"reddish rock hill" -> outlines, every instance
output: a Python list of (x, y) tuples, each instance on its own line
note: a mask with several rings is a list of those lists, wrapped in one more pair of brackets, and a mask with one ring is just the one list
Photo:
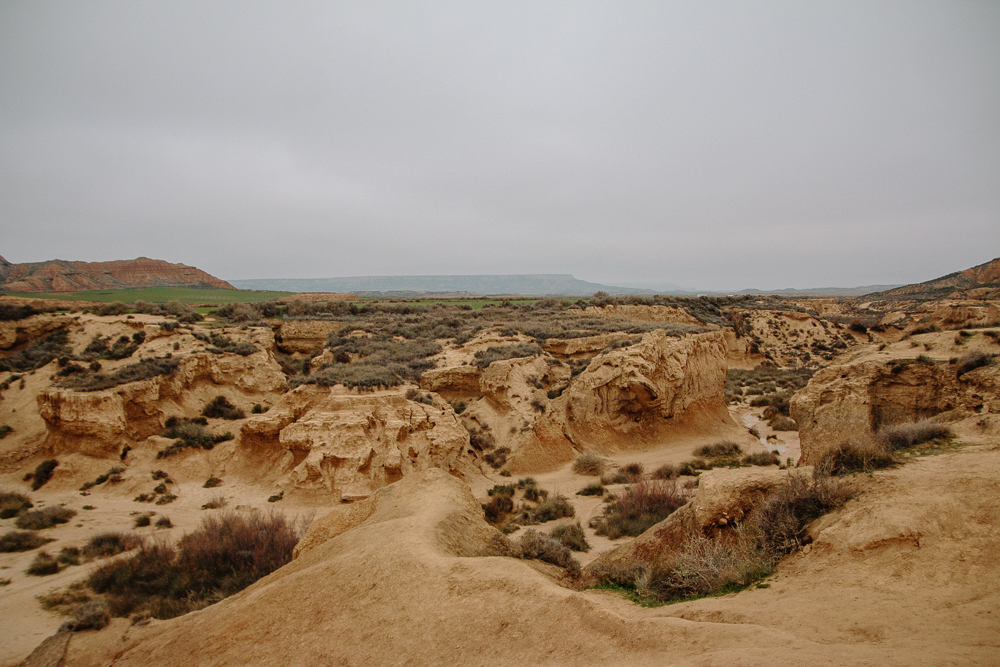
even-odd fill
[(104, 262), (91, 262), (55, 260), (43, 262), (12, 264), (0, 256), (0, 291), (19, 292), (67, 292), (71, 291), (139, 287), (174, 286), (212, 287), (222, 289), (235, 289), (232, 285), (192, 266), (141, 257), (133, 260), (123, 260)]
[(966, 296), (981, 298), (996, 298), (996, 294), (1000, 289), (1000, 257), (983, 264), (929, 281), (897, 288), (873, 296), (905, 298), (925, 296), (931, 298), (939, 298), (943, 296), (962, 296), (964, 292), (974, 291)]

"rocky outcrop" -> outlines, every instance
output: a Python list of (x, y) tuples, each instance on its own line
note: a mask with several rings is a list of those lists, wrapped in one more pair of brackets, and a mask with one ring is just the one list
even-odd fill
[(563, 359), (593, 356), (615, 343), (633, 338), (630, 334), (620, 333), (569, 339), (548, 339), (543, 347), (544, 351), (554, 357)]
[(817, 372), (806, 387), (798, 392), (791, 401), (791, 415), (798, 424), (802, 455), (801, 463), (817, 464), (827, 450), (849, 439), (869, 437), (884, 426), (917, 421), (934, 417), (947, 421), (956, 420), (974, 413), (1000, 411), (1000, 368), (992, 365), (966, 372), (959, 377), (955, 365), (944, 361), (905, 359), (874, 360), (867, 359), (853, 364), (832, 366)]
[(674, 428), (700, 426), (711, 430), (721, 424), (731, 425), (723, 396), (727, 374), (724, 338), (722, 332), (711, 332), (676, 338), (668, 337), (661, 329), (644, 335), (640, 343), (596, 357), (586, 370), (577, 377), (561, 397), (562, 405), (555, 418), (561, 420), (564, 434), (573, 443), (583, 449), (595, 448), (605, 452), (643, 448), (658, 443)]
[(480, 386), (480, 379), (484, 372), (476, 366), (467, 365), (440, 369), (433, 369), (423, 372), (420, 381), (421, 388), (427, 391), (432, 391), (437, 393), (447, 400), (476, 398), (481, 395)]
[(194, 267), (141, 257), (134, 260), (124, 260), (104, 262), (92, 262), (53, 260), (45, 262), (14, 264), (7, 263), (0, 268), (0, 289), (12, 292), (56, 292), (137, 287), (170, 286), (201, 286), (222, 289), (236, 289), (230, 284)]
[(243, 426), (240, 453), (252, 470), (264, 459), (272, 462), (272, 481), (284, 491), (331, 496), (346, 501), (363, 499), (374, 491), (416, 471), (437, 467), (460, 474), (474, 469), (467, 455), (469, 436), (449, 407), (409, 401), (399, 394), (365, 394), (337, 393), (327, 388), (301, 386), (286, 395), (266, 413), (249, 419)]
[[(200, 405), (218, 393), (221, 387), (248, 395), (273, 394), (284, 390), (286, 383), (285, 376), (269, 352), (260, 351), (251, 355), (199, 353), (182, 357), (177, 370), (172, 374), (124, 384), (103, 391), (85, 392), (54, 388), (41, 392), (37, 399), (39, 413), (46, 423), (48, 431), (46, 448), (55, 454), (77, 452), (96, 457), (112, 456), (120, 452), (124, 444), (142, 440), (160, 431), (166, 416), (200, 411)], [(207, 387), (207, 391), (194, 391), (200, 387)], [(189, 406), (183, 404), (200, 401)]]
[(54, 331), (68, 327), (74, 323), (74, 318), (68, 316), (58, 315), (40, 314), (17, 320), (0, 322), (0, 350), (8, 350), (46, 335)]
[(344, 325), (340, 322), (317, 320), (292, 320), (290, 321), (282, 321), (275, 331), (275, 341), (279, 350), (286, 353), (310, 353), (322, 350), (330, 334), (341, 330)]

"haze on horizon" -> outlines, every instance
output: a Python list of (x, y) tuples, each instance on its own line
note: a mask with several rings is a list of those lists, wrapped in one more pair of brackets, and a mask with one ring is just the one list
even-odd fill
[(0, 6), (0, 253), (13, 263), (59, 259), (98, 261), (146, 256), (194, 265), (224, 279), (451, 274), (570, 273), (582, 280), (621, 286), (675, 285), (706, 290), (799, 288), (919, 282), (1000, 257), (1000, 2), (512, 2), (499, 4), (444, 2), (44, 2), (9, 0)]

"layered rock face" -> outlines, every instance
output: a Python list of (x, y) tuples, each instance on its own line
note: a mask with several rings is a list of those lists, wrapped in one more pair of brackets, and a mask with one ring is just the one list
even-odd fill
[(587, 314), (603, 317), (625, 319), (643, 322), (657, 322), (699, 325), (704, 325), (702, 321), (692, 316), (682, 309), (677, 307), (661, 305), (610, 305), (602, 307), (586, 307)]
[(595, 358), (563, 394), (561, 410), (552, 417), (561, 421), (565, 437), (578, 446), (606, 451), (643, 448), (657, 443), (675, 427), (701, 425), (711, 429), (711, 422), (731, 424), (723, 397), (727, 373), (725, 341), (721, 331), (673, 338), (658, 330), (644, 335), (640, 343)]
[(166, 416), (186, 412), (178, 405), (198, 386), (233, 388), (242, 393), (256, 395), (281, 391), (285, 386), (285, 378), (270, 352), (260, 351), (248, 356), (229, 354), (218, 355), (205, 353), (183, 357), (175, 373), (129, 383), (101, 391), (84, 392), (62, 389), (49, 389), (39, 394), (37, 400), (39, 413), (46, 423), (48, 431), (46, 446), (53, 454), (78, 453), (98, 457), (113, 456), (119, 452), (124, 444), (144, 439), (160, 431)]
[(18, 320), (0, 322), (0, 350), (9, 350), (17, 346), (42, 337), (57, 330), (70, 326), (75, 321), (72, 317), (60, 315), (40, 314)]
[(1000, 411), (1000, 371), (994, 364), (958, 375), (955, 365), (942, 361), (921, 362), (897, 359), (886, 361), (867, 360), (852, 364), (830, 367), (817, 372), (806, 387), (795, 395), (791, 403), (791, 415), (798, 424), (802, 455), (801, 463), (816, 464), (829, 448), (839, 445), (847, 439), (870, 436), (885, 426), (917, 421), (933, 417), (947, 421), (960, 419), (973, 413)]
[(394, 394), (365, 395), (338, 393), (326, 388), (303, 386), (288, 393), (266, 413), (249, 419), (242, 428), (240, 455), (251, 468), (262, 460), (271, 460), (274, 482), (286, 492), (313, 492), (347, 501), (359, 499), (416, 471), (437, 467), (459, 474), (474, 469), (467, 455), (469, 436), (451, 409), (441, 405), (424, 405)]
[(315, 320), (294, 320), (282, 322), (275, 332), (275, 341), (280, 351), (288, 353), (309, 353), (322, 350), (330, 334), (341, 330), (343, 325), (338, 322)]
[(205, 286), (223, 289), (236, 289), (230, 284), (194, 267), (141, 257), (134, 260), (124, 260), (104, 262), (89, 262), (54, 260), (47, 262), (16, 264), (4, 262), (0, 268), (0, 287), (10, 292), (55, 292), (134, 287), (173, 286)]

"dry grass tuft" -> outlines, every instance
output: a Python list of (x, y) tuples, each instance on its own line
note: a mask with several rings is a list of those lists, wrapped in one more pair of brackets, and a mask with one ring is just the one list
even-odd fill
[(603, 473), (605, 466), (605, 461), (600, 455), (592, 453), (587, 453), (579, 456), (575, 459), (572, 465), (572, 469), (575, 474), (587, 476), (598, 476)]
[(677, 490), (675, 484), (661, 481), (641, 481), (621, 493), (614, 495), (605, 508), (603, 515), (595, 519), (592, 524), (596, 533), (614, 539), (625, 536), (637, 536), (668, 516), (674, 511), (685, 504), (686, 500)]

